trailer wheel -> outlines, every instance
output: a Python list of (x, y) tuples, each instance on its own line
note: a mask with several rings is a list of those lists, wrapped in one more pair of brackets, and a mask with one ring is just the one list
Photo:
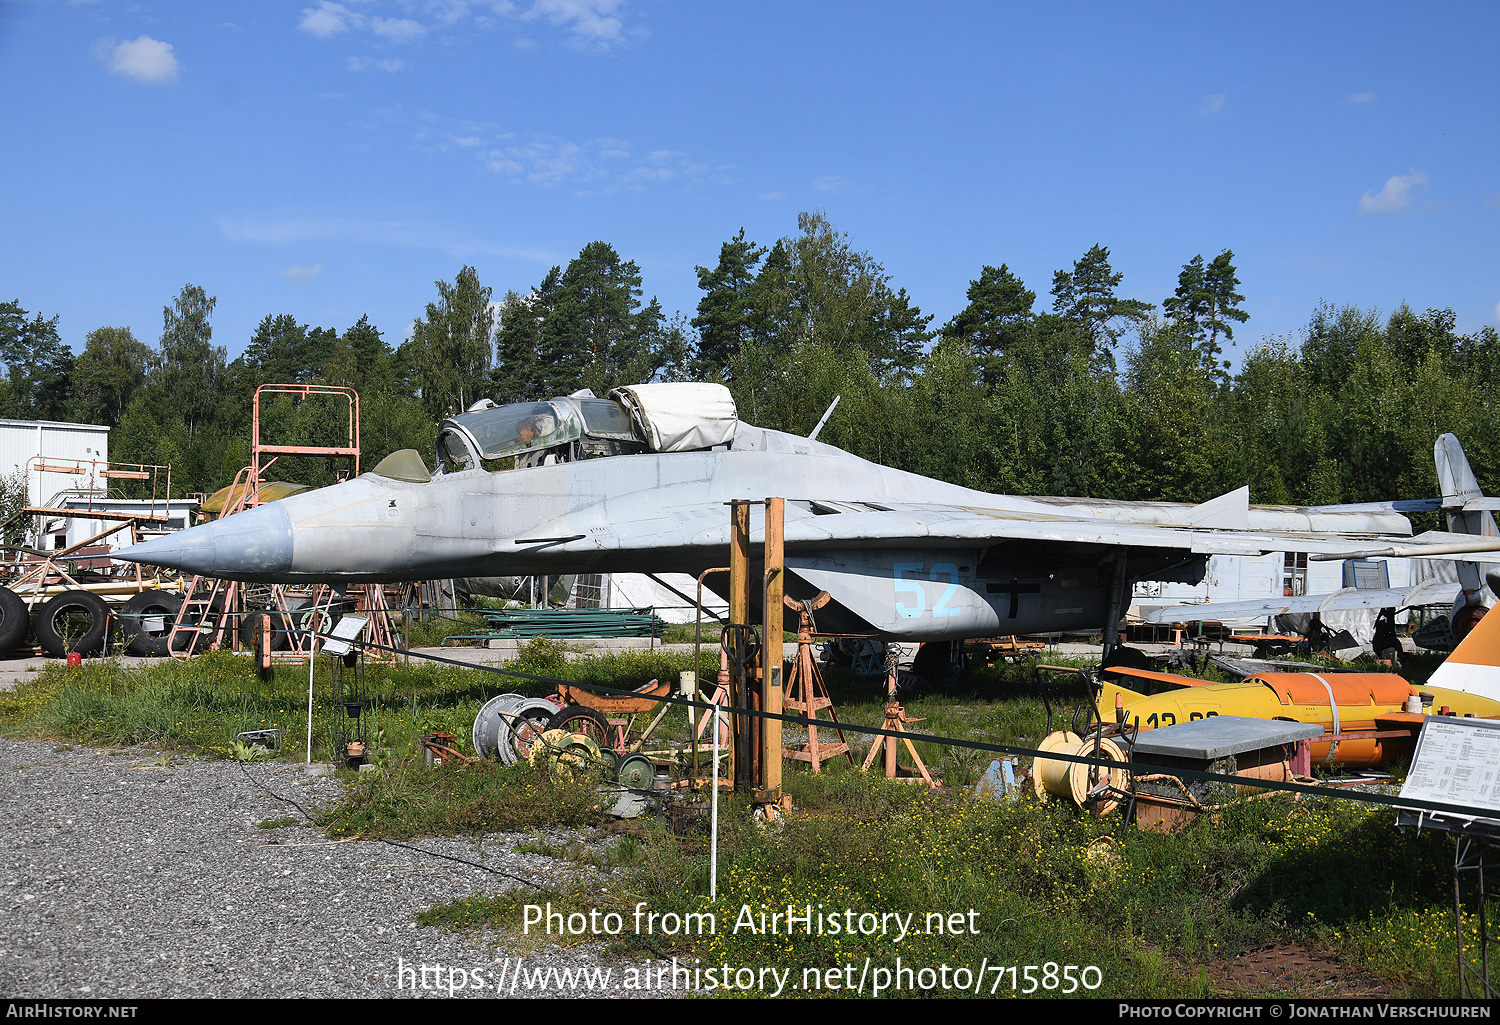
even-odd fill
[(548, 725), (549, 730), (564, 729), (571, 733), (580, 733), (593, 740), (602, 748), (615, 746), (614, 731), (603, 714), (594, 709), (579, 705), (569, 705), (556, 713), (551, 719)]
[(8, 653), (25, 639), (30, 626), (30, 613), (25, 601), (8, 588), (0, 588), (0, 654)]
[(37, 613), (35, 628), (38, 641), (46, 652), (56, 658), (75, 652), (86, 655), (96, 655), (104, 652), (110, 628), (111, 613), (106, 601), (89, 592), (75, 589), (66, 591), (47, 601)]
[[(133, 596), (128, 600), (119, 616), (121, 636), (129, 653), (141, 656), (163, 657), (169, 654), (168, 644), (172, 627), (182, 603), (182, 598), (174, 594), (157, 590), (147, 590)], [(162, 619), (160, 628), (148, 620)]]

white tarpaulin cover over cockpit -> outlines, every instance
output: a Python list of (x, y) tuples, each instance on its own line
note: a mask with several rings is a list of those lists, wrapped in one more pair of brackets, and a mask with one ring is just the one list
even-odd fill
[(702, 450), (733, 442), (738, 421), (735, 403), (729, 390), (724, 385), (701, 383), (655, 383), (616, 388), (608, 396), (624, 403), (652, 452), (673, 452)]

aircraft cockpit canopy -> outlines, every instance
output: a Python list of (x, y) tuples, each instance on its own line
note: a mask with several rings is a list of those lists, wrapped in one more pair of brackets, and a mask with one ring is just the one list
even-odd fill
[(490, 461), (512, 458), (515, 468), (650, 451), (691, 451), (728, 443), (733, 438), (737, 419), (732, 398), (722, 385), (684, 384), (644, 385), (618, 389), (602, 400), (587, 391), (546, 401), (480, 406), (442, 421), (437, 442), (438, 473), (474, 469)]

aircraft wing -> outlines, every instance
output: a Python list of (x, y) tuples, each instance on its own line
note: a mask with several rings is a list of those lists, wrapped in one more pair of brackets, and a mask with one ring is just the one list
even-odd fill
[[(941, 504), (885, 503), (878, 509), (853, 510), (855, 503), (799, 503), (789, 499), (784, 538), (789, 549), (837, 544), (849, 548), (973, 544), (983, 545), (1011, 541), (1054, 542), (1103, 546), (1176, 549), (1203, 555), (1257, 556), (1280, 551), (1317, 553), (1329, 558), (1353, 558), (1353, 550), (1393, 542), (1388, 534), (1336, 534), (1312, 531), (1267, 531), (1063, 516), (1041, 517), (1032, 510), (995, 510)], [(1480, 540), (1468, 535), (1431, 531), (1417, 537), (1398, 539), (1403, 549), (1418, 558), (1435, 546), (1471, 545)], [(633, 547), (618, 521), (607, 531), (591, 531), (587, 540), (579, 536), (576, 547)], [(692, 534), (689, 545), (726, 545), (729, 529), (716, 523)], [(1474, 561), (1500, 562), (1500, 550), (1471, 555)], [(661, 520), (653, 522), (653, 533), (660, 530)], [(1496, 539), (1482, 539), (1498, 546)]]
[(1333, 593), (1226, 602), (1211, 602), (1163, 607), (1144, 618), (1147, 623), (1177, 622), (1210, 619), (1216, 620), (1257, 618), (1276, 615), (1452, 604), (1459, 592), (1461, 585), (1452, 581), (1430, 581), (1412, 587), (1361, 590), (1348, 588)]

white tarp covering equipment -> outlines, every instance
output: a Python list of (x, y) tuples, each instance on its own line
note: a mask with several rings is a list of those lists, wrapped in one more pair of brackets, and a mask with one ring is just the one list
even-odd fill
[(616, 388), (608, 396), (623, 403), (628, 409), (643, 438), (653, 452), (674, 452), (703, 450), (732, 442), (738, 423), (737, 412), (731, 393), (724, 385), (701, 383), (655, 383)]

